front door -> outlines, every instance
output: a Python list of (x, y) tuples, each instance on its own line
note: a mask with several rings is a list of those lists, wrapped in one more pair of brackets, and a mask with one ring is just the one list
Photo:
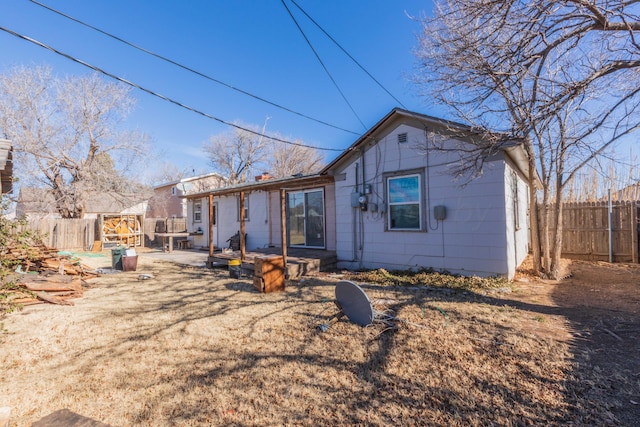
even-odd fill
[(321, 189), (311, 190), (287, 193), (287, 225), (288, 241), (290, 246), (321, 248), (325, 248), (324, 191)]

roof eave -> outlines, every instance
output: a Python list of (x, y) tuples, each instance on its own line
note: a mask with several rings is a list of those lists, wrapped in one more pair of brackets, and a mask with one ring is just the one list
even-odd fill
[(281, 189), (294, 189), (329, 183), (334, 181), (334, 177), (318, 174), (295, 177), (279, 178), (256, 182), (243, 183), (232, 186), (219, 188), (196, 193), (181, 195), (179, 197), (188, 199), (195, 198), (200, 198), (211, 195), (218, 197), (233, 194), (237, 194), (241, 192), (248, 192)]

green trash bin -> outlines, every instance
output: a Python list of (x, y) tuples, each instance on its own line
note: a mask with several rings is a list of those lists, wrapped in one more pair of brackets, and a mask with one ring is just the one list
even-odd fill
[(111, 250), (112, 256), (112, 269), (117, 270), (123, 270), (123, 266), (122, 259), (125, 253), (125, 248), (117, 247), (119, 248), (114, 248)]

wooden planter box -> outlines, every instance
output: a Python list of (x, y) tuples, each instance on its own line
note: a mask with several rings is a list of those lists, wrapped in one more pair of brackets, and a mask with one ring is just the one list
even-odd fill
[(284, 261), (283, 257), (278, 255), (267, 255), (269, 256), (257, 257), (254, 260), (254, 287), (260, 292), (266, 293), (271, 292), (284, 290), (285, 286)]

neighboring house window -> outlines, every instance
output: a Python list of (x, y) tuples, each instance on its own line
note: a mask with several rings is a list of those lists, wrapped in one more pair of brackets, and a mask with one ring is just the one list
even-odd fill
[(174, 185), (171, 189), (171, 193), (174, 197), (176, 195), (177, 191), (176, 187)]
[[(244, 201), (244, 217), (245, 221), (249, 221), (249, 196), (248, 198), (245, 194)], [(239, 223), (240, 219), (240, 197), (238, 196), (236, 197), (237, 205), (236, 211), (237, 213), (237, 220)]]
[(415, 231), (421, 231), (425, 230), (425, 222), (423, 218), (424, 208), (423, 186), (424, 174), (422, 171), (411, 173), (403, 173), (385, 174), (385, 181), (387, 203), (388, 207), (386, 229), (400, 231), (404, 230)]
[(202, 201), (200, 200), (195, 200), (194, 203), (193, 218), (194, 222), (201, 222), (202, 218)]

